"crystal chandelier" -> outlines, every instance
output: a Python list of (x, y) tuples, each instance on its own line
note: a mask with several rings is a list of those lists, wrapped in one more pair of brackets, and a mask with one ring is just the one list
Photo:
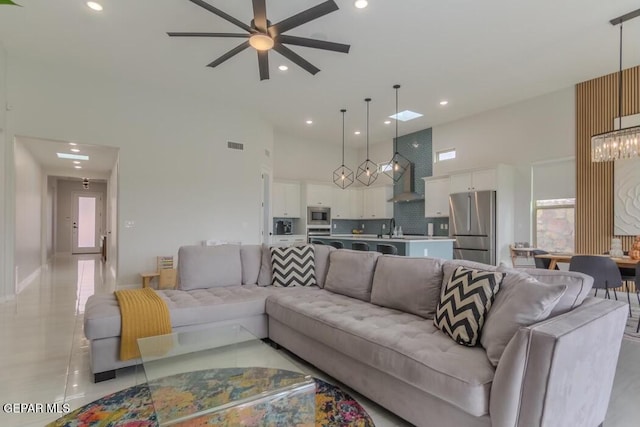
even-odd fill
[(623, 23), (640, 15), (640, 9), (635, 11), (614, 19), (609, 22), (613, 25), (620, 25), (620, 63), (618, 77), (618, 130), (616, 130), (592, 136), (591, 141), (591, 157), (593, 162), (599, 162), (640, 157), (640, 126), (629, 127), (622, 129), (621, 122), (622, 118), (623, 86), (622, 81), (623, 73), (622, 69)]

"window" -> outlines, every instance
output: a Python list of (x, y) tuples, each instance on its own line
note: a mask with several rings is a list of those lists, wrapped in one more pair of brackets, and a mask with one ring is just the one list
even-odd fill
[(391, 162), (386, 162), (382, 163), (379, 163), (378, 166), (378, 173), (383, 173), (392, 170), (392, 167)]
[(449, 149), (445, 150), (439, 151), (436, 154), (436, 162), (439, 162), (447, 160), (451, 160), (456, 158), (456, 150), (454, 149)]
[(540, 249), (556, 252), (574, 252), (575, 248), (575, 198), (565, 198), (563, 199), (548, 199), (535, 201), (535, 246)]

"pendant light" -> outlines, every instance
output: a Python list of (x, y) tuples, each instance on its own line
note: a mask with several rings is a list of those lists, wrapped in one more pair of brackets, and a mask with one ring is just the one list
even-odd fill
[(397, 84), (392, 87), (395, 89), (396, 95), (395, 135), (394, 142), (394, 154), (388, 165), (385, 169), (384, 173), (396, 182), (400, 180), (402, 176), (410, 166), (410, 161), (399, 153), (397, 148), (398, 138), (398, 123), (399, 121), (398, 116), (399, 112), (398, 101), (398, 93), (400, 86)]
[(366, 119), (366, 159), (363, 163), (359, 165), (356, 176), (357, 180), (366, 186), (369, 186), (375, 182), (378, 176), (377, 164), (371, 161), (369, 157), (369, 126), (370, 106), (371, 98), (365, 98), (366, 106), (366, 112), (367, 110)]
[(354, 175), (353, 171), (349, 168), (345, 166), (344, 162), (345, 144), (345, 117), (346, 109), (341, 109), (342, 117), (342, 163), (340, 167), (336, 169), (333, 173), (333, 182), (340, 188), (344, 189), (350, 186), (354, 181)]
[(591, 154), (592, 162), (600, 162), (631, 158), (636, 157), (640, 157), (640, 126), (622, 128), (623, 83), (622, 53), (623, 41), (623, 22), (634, 18), (640, 15), (640, 9), (609, 21), (613, 25), (620, 25), (620, 48), (618, 82), (618, 125), (613, 127), (619, 129), (608, 132), (592, 136), (591, 141)]

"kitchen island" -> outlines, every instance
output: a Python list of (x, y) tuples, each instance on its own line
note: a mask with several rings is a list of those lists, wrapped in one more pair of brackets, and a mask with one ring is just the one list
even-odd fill
[(374, 235), (333, 235), (331, 236), (314, 236), (313, 240), (317, 240), (328, 245), (335, 241), (343, 243), (345, 249), (352, 249), (353, 242), (363, 242), (368, 244), (370, 251), (376, 251), (377, 244), (386, 244), (395, 246), (398, 250), (398, 255), (404, 256), (421, 257), (434, 257), (446, 259), (453, 259), (453, 242), (456, 240), (448, 237), (411, 236), (393, 237), (378, 237)]

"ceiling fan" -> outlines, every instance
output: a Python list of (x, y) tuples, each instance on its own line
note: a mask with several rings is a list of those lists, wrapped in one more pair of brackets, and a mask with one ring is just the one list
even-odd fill
[(246, 24), (202, 0), (188, 0), (246, 31), (248, 33), (217, 33), (195, 32), (167, 32), (170, 37), (199, 37), (232, 38), (247, 38), (248, 40), (237, 46), (209, 64), (208, 67), (216, 67), (251, 46), (257, 50), (260, 80), (269, 79), (268, 52), (271, 48), (313, 75), (319, 72), (318, 68), (287, 47), (286, 44), (345, 53), (349, 53), (350, 45), (283, 34), (288, 31), (339, 9), (335, 1), (329, 0), (292, 16), (272, 25), (267, 18), (265, 0), (252, 0), (254, 17), (250, 25)]

